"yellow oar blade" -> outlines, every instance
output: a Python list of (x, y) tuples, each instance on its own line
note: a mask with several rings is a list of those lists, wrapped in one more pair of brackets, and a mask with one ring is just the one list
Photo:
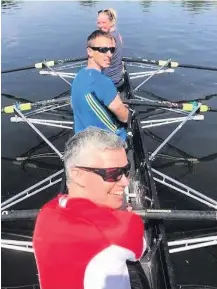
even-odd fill
[(37, 63), (35, 64), (35, 68), (40, 69), (41, 69), (45, 66), (44, 65), (50, 66), (54, 66), (55, 65), (55, 61), (53, 60), (49, 61), (45, 61), (43, 64), (43, 62)]
[[(21, 103), (23, 104), (19, 104), (18, 107), (21, 111), (25, 111), (33, 109), (32, 108), (32, 107), (31, 103)], [(3, 108), (2, 107), (2, 112), (6, 113), (7, 114), (14, 113), (14, 105), (10, 105), (12, 106), (7, 106)]]
[[(195, 106), (193, 105), (195, 104), (189, 103), (183, 103), (183, 108), (181, 108), (185, 111), (189, 111), (189, 112), (193, 110)], [(200, 108), (200, 112), (206, 112), (210, 110), (210, 108), (206, 105), (201, 105)]]

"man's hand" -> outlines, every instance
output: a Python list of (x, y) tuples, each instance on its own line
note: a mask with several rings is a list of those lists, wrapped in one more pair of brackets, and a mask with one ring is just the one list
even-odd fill
[(129, 203), (126, 209), (128, 211), (132, 211), (133, 209), (131, 205)]

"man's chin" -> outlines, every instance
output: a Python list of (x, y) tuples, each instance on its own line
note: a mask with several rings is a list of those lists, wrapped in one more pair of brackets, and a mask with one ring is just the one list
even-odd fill
[(111, 65), (110, 61), (108, 64), (104, 64), (104, 68), (107, 68)]

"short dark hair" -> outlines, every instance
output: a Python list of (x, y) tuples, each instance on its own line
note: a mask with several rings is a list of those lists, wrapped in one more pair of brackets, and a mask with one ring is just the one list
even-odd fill
[(88, 36), (87, 41), (87, 47), (91, 46), (92, 44), (91, 42), (97, 38), (100, 37), (104, 37), (112, 40), (113, 39), (114, 39), (112, 35), (108, 32), (105, 32), (101, 30), (96, 30), (94, 31)]

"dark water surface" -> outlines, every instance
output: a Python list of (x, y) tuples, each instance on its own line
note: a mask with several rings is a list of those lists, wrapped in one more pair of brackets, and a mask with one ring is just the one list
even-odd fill
[[(112, 2), (88, 1), (66, 2), (42, 2), (2, 1), (2, 69), (6, 69), (26, 66), (45, 59), (62, 59), (70, 57), (85, 56), (85, 43), (87, 36), (95, 29), (97, 11), (106, 7), (114, 7), (118, 13), (118, 28), (122, 35), (124, 42), (124, 56), (141, 57), (152, 59), (164, 59), (171, 58), (181, 63), (213, 66), (217, 66), (217, 1), (176, 1), (166, 2), (144, 1), (116, 1)], [(201, 158), (201, 162), (193, 167), (191, 171), (185, 166), (170, 166), (161, 170), (166, 173), (193, 187), (197, 190), (217, 199), (217, 113), (207, 113), (203, 122), (190, 122), (169, 142), (193, 157)], [(31, 148), (38, 145), (42, 140), (25, 124), (15, 124), (10, 122), (10, 117), (2, 114), (2, 195), (3, 199), (24, 189), (52, 173), (49, 167), (45, 169), (37, 169), (19, 166), (12, 163), (13, 158), (25, 153)], [(189, 100), (206, 96), (217, 92), (217, 73), (200, 70), (183, 69), (179, 68), (173, 74), (155, 77), (145, 84), (144, 89), (169, 100)], [(51, 98), (70, 88), (60, 79), (40, 76), (36, 70), (25, 71), (2, 75), (2, 92), (34, 101)], [(215, 246), (183, 253), (173, 254), (173, 260), (177, 273), (177, 281), (181, 283), (208, 284), (217, 287), (217, 250)], [(190, 200), (168, 190), (159, 188), (165, 206), (176, 208), (205, 208)], [(23, 254), (23, 260), (30, 257), (24, 255), (29, 253), (8, 253), (3, 249), (3, 286), (13, 286), (17, 285), (9, 273), (10, 268), (17, 270), (18, 265), (11, 267), (16, 261), (12, 260)], [(23, 202), (17, 208), (35, 207), (40, 205), (50, 197), (43, 192), (44, 196), (35, 197), (30, 201)], [(164, 139), (176, 126), (172, 125), (167, 127), (153, 129), (152, 132)], [(16, 271), (22, 285), (30, 284), (32, 276)], [(39, 128), (48, 136), (56, 135), (60, 131), (53, 128)], [(14, 103), (13, 99), (2, 96), (2, 107)], [(217, 99), (213, 98), (204, 103), (217, 108)], [(147, 141), (147, 145), (152, 152), (157, 143)], [(165, 148), (164, 153), (173, 154), (171, 150)], [(57, 188), (52, 188), (51, 192), (56, 192)]]

